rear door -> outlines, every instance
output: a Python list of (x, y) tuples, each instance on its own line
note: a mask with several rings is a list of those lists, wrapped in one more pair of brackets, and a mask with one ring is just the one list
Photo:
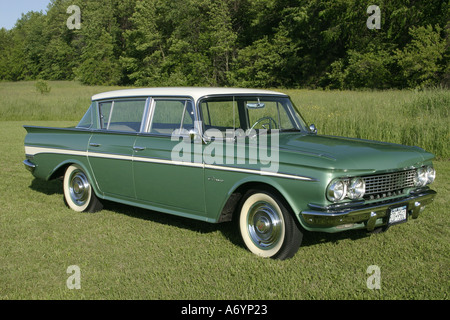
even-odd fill
[(120, 100), (105, 101), (99, 102), (100, 130), (94, 131), (90, 140), (88, 147), (88, 158), (94, 174), (98, 187), (106, 196), (110, 196), (128, 199), (135, 199), (135, 194), (133, 176), (133, 165), (132, 161), (134, 144), (143, 124), (143, 117), (145, 108), (147, 103), (147, 99), (118, 99)]

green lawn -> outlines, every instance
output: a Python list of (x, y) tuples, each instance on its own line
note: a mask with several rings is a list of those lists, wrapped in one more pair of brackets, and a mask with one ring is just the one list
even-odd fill
[[(25, 135), (24, 124), (52, 126), (69, 126), (75, 124), (89, 106), (89, 95), (102, 91), (97, 88), (85, 88), (73, 83), (50, 83), (53, 89), (47, 97), (30, 91), (34, 88), (30, 83), (0, 83), (0, 114), (11, 114), (14, 108), (35, 100), (40, 112), (28, 117), (24, 108), (21, 120), (4, 117), (0, 118), (0, 269), (0, 299), (259, 299), (447, 299), (450, 287), (449, 221), (450, 161), (444, 159), (434, 162), (438, 176), (433, 188), (439, 192), (435, 202), (426, 209), (417, 220), (393, 227), (384, 234), (368, 235), (362, 230), (336, 234), (306, 233), (300, 251), (290, 260), (280, 261), (257, 258), (245, 249), (232, 223), (214, 225), (121, 205), (107, 203), (104, 210), (96, 214), (76, 213), (64, 206), (61, 183), (57, 181), (48, 183), (36, 180), (23, 167), (24, 154), (23, 143)], [(70, 265), (78, 265), (81, 271), (81, 290), (71, 290), (65, 285), (69, 275), (66, 271)], [(367, 289), (367, 267), (377, 265), (381, 272), (381, 290)], [(76, 110), (71, 113), (61, 113), (62, 122), (47, 121), (43, 105), (48, 105), (51, 115), (46, 114), (52, 121), (59, 112), (53, 103), (60, 100), (70, 110), (73, 97)], [(309, 105), (316, 105), (321, 109), (320, 98), (329, 99), (330, 92), (309, 91), (304, 93)], [(401, 92), (406, 102), (414, 100), (407, 92)], [(301, 100), (302, 91), (293, 91), (297, 100)], [(350, 92), (342, 92), (343, 99), (350, 97)], [(10, 97), (20, 93), (26, 87), (27, 91), (21, 96)], [(80, 90), (79, 101), (75, 97), (76, 89)], [(70, 99), (65, 99), (63, 92), (70, 93)], [(392, 94), (379, 92), (379, 97)], [(320, 131), (321, 122), (314, 120)], [(5, 101), (10, 101), (11, 106), (5, 106)], [(338, 101), (338, 93), (332, 96)]]

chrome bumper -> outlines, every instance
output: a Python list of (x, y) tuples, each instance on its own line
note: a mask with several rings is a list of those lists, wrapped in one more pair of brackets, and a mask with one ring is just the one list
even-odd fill
[(388, 223), (390, 209), (397, 206), (407, 206), (408, 216), (416, 219), (426, 206), (431, 203), (434, 199), (436, 192), (432, 190), (420, 190), (422, 191), (413, 192), (404, 197), (374, 203), (366, 204), (362, 202), (345, 206), (334, 206), (322, 207), (311, 204), (309, 206), (311, 210), (302, 211), (301, 214), (305, 223), (313, 229), (316, 228), (324, 229), (331, 228), (330, 232), (336, 232), (342, 230), (348, 229), (365, 228), (369, 231), (373, 231), (375, 227), (389, 224)]
[(23, 161), (23, 165), (24, 164), (26, 169), (32, 173), (33, 173), (36, 167), (36, 165), (32, 163), (32, 162), (27, 159), (28, 160)]

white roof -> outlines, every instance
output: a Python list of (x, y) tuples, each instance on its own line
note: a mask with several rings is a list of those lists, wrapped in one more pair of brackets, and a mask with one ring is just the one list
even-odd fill
[(92, 97), (92, 101), (99, 100), (117, 98), (137, 97), (160, 96), (170, 97), (174, 96), (187, 97), (191, 97), (196, 101), (203, 96), (216, 95), (262, 95), (266, 94), (287, 96), (285, 94), (275, 91), (256, 89), (232, 88), (220, 88), (198, 87), (166, 87), (164, 88), (150, 88), (130, 89), (113, 91), (97, 94)]

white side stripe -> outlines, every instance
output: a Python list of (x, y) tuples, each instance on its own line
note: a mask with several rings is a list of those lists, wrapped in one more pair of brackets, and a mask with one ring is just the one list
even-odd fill
[(86, 155), (90, 157), (100, 158), (104, 158), (120, 160), (128, 160), (132, 161), (133, 160), (133, 156), (120, 155), (116, 154), (94, 153), (96, 152), (87, 152)]
[(25, 153), (28, 155), (34, 156), (38, 154), (59, 154), (79, 156), (87, 156), (91, 157), (133, 161), (142, 162), (183, 166), (203, 168), (214, 170), (228, 171), (261, 175), (306, 181), (317, 181), (316, 179), (308, 177), (287, 174), (267, 171), (254, 169), (249, 169), (226, 166), (222, 166), (200, 163), (175, 161), (162, 159), (130, 156), (113, 154), (99, 153), (84, 151), (79, 151), (63, 149), (47, 148), (25, 146)]
[(25, 146), (25, 151), (26, 155), (29, 155), (33, 156), (37, 154), (45, 153), (50, 154), (63, 154), (72, 155), (83, 156), (87, 156), (87, 151), (79, 151), (71, 150), (59, 149), (49, 148), (33, 147)]

